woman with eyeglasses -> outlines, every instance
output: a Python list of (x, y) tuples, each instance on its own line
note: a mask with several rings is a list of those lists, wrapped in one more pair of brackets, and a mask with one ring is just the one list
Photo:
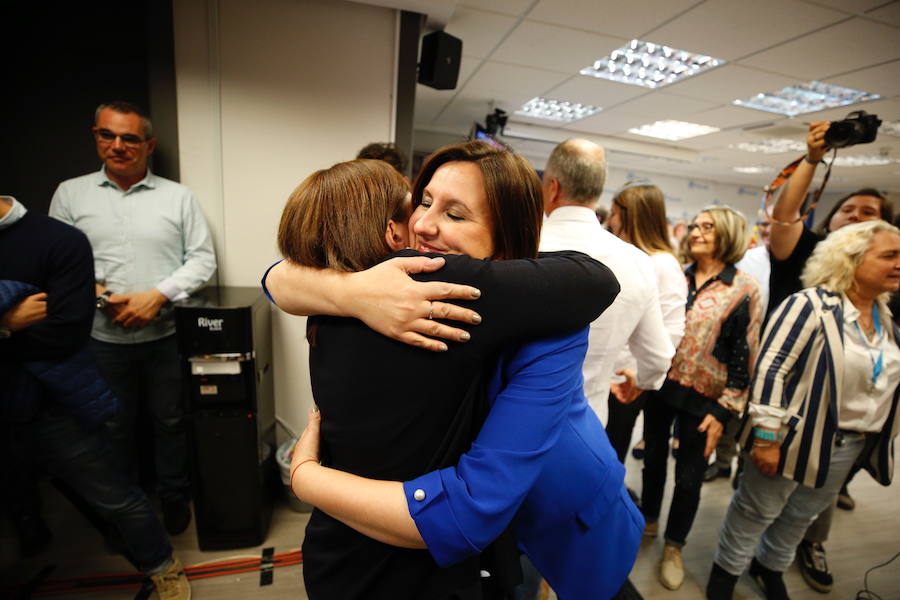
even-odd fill
[(667, 379), (654, 402), (648, 402), (644, 410), (644, 436), (646, 447), (643, 473), (642, 510), (646, 520), (645, 536), (657, 536), (666, 473), (670, 431), (674, 420), (678, 420), (680, 445), (676, 461), (674, 493), (668, 516), (659, 580), (668, 589), (677, 590), (685, 579), (681, 551), (685, 544), (699, 505), (701, 487), (708, 460), (730, 418), (742, 411), (746, 403), (751, 368), (757, 351), (761, 316), (759, 289), (755, 279), (733, 267), (748, 247), (749, 231), (746, 220), (741, 214), (726, 206), (709, 206), (697, 215), (689, 227), (685, 250), (690, 263), (685, 270), (688, 288), (684, 335), (677, 349)]

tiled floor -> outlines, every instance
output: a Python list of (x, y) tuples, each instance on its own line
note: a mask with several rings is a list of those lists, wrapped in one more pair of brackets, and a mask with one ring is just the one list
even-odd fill
[[(900, 484), (885, 488), (878, 485), (867, 474), (860, 474), (850, 487), (858, 508), (851, 512), (838, 511), (827, 547), (836, 582), (835, 589), (826, 597), (806, 587), (795, 566), (786, 574), (786, 581), (793, 600), (853, 599), (862, 587), (865, 570), (887, 560), (900, 550)], [(7, 521), (0, 521), (0, 577), (4, 583), (27, 581), (48, 565), (55, 566), (53, 577), (79, 576), (132, 570), (125, 560), (106, 551), (101, 538), (51, 486), (45, 486), (45, 516), (55, 532), (53, 543), (45, 553), (31, 560), (19, 560), (13, 533)], [(684, 553), (686, 581), (677, 592), (668, 591), (657, 582), (656, 573), (662, 549), (661, 539), (646, 541), (633, 571), (632, 580), (646, 599), (675, 600), (702, 598), (719, 527), (731, 495), (731, 487), (724, 479), (705, 485), (700, 510)], [(251, 598), (306, 600), (301, 580), (301, 566), (276, 568), (272, 585), (260, 587), (258, 572), (195, 580), (192, 585), (195, 599), (233, 600)], [(267, 543), (278, 553), (298, 548), (309, 515), (292, 511), (283, 501), (276, 509)], [(200, 552), (192, 527), (174, 540), (179, 555), (186, 566), (240, 556), (259, 557), (261, 548), (216, 552)], [(869, 586), (885, 600), (900, 600), (900, 558), (893, 563), (870, 574)], [(86, 592), (65, 596), (87, 600), (135, 598), (136, 589), (103, 592)], [(735, 600), (762, 599), (761, 593), (747, 577), (742, 577), (737, 588)], [(629, 458), (628, 483), (637, 490), (640, 486), (640, 463)]]

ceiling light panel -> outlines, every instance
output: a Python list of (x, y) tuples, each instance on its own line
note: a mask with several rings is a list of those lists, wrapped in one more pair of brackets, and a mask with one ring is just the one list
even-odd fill
[(547, 98), (535, 97), (530, 100), (514, 113), (518, 115), (564, 123), (568, 123), (588, 117), (601, 111), (601, 107), (578, 103)]
[(698, 124), (672, 120), (667, 120), (645, 125), (638, 128), (634, 128), (627, 130), (631, 133), (644, 136), (674, 141), (686, 139), (721, 131), (717, 128)]
[(815, 81), (788, 86), (777, 92), (759, 93), (752, 97), (745, 100), (734, 100), (732, 104), (748, 108), (785, 115), (792, 116), (834, 108), (880, 98), (879, 94), (873, 94), (862, 91)]
[(900, 137), (900, 120), (897, 121), (883, 122), (879, 130), (881, 132)]
[(599, 59), (590, 66), (581, 70), (580, 74), (648, 88), (659, 88), (724, 64), (724, 60), (639, 40), (632, 40), (629, 44), (613, 51), (610, 55)]
[(837, 156), (834, 160), (834, 165), (842, 167), (859, 167), (882, 166), (896, 163), (900, 161), (886, 156), (878, 155), (856, 155), (854, 156)]
[(802, 152), (806, 150), (806, 145), (800, 142), (786, 138), (770, 138), (756, 142), (743, 142), (728, 146), (731, 148), (751, 152), (757, 152), (767, 154), (772, 154), (783, 153), (791, 151)]
[(747, 174), (758, 174), (772, 172), (776, 170), (770, 166), (761, 165), (757, 166), (746, 166), (732, 167), (735, 172)]

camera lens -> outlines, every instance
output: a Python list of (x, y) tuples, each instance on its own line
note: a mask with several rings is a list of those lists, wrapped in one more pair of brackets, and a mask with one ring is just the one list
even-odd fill
[(833, 148), (841, 148), (852, 145), (855, 131), (856, 133), (856, 125), (855, 121), (845, 120), (832, 123), (829, 127), (825, 134), (825, 142), (828, 147)]

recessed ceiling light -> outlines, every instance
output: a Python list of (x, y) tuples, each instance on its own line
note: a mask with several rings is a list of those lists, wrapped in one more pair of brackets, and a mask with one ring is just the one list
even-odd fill
[(900, 121), (892, 121), (890, 122), (883, 122), (879, 130), (882, 132), (896, 136), (900, 136)]
[(748, 108), (792, 116), (848, 105), (879, 98), (879, 94), (872, 94), (862, 91), (823, 83), (816, 81), (809, 82), (786, 87), (776, 92), (760, 93), (745, 100), (734, 100), (732, 104)]
[(724, 60), (673, 48), (667, 46), (634, 39), (628, 44), (597, 60), (590, 66), (580, 70), (580, 74), (597, 77), (628, 84), (652, 88), (659, 88), (726, 63)]
[(600, 112), (603, 108), (590, 105), (547, 98), (535, 97), (522, 106), (515, 114), (535, 118), (567, 123), (581, 119)]
[(889, 157), (878, 155), (856, 155), (854, 156), (839, 156), (835, 158), (834, 163), (836, 166), (847, 167), (857, 167), (880, 166), (897, 163), (899, 159), (894, 159)]
[(792, 151), (802, 152), (806, 150), (805, 144), (797, 141), (786, 138), (771, 138), (755, 142), (744, 142), (729, 145), (730, 148), (751, 152), (759, 152), (769, 154), (782, 153)]
[(755, 166), (734, 167), (733, 170), (740, 173), (751, 174), (758, 174), (762, 173), (773, 172), (775, 169), (769, 166), (763, 165)]
[(639, 135), (675, 141), (704, 135), (720, 131), (718, 128), (697, 124), (680, 121), (670, 120), (666, 120), (644, 125), (638, 128), (634, 128), (627, 130), (631, 133)]

